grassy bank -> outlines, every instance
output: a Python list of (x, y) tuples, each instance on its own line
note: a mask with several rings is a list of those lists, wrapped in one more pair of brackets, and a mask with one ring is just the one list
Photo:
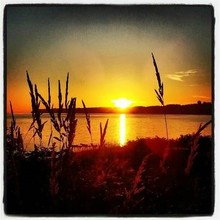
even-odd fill
[(189, 135), (185, 135), (175, 140), (169, 140), (169, 152), (166, 147), (168, 143), (167, 139), (157, 138), (152, 138), (140, 139), (128, 142), (124, 148), (111, 145), (98, 149), (93, 149), (86, 151), (76, 153), (72, 153), (67, 150), (56, 152), (48, 148), (37, 149), (32, 152), (21, 151), (14, 149), (12, 144), (9, 140), (6, 145), (5, 188), (5, 210), (7, 214), (26, 215), (52, 215), (56, 214), (63, 215), (111, 215), (115, 216), (140, 215), (159, 215), (163, 214), (168, 215), (176, 214), (180, 215), (209, 214), (213, 213), (213, 162), (212, 141), (211, 137), (200, 136), (198, 142), (198, 155), (192, 163), (189, 173), (186, 173), (187, 162), (189, 157), (193, 136)]

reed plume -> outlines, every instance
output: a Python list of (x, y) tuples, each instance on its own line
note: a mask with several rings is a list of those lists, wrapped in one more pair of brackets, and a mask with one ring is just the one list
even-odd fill
[(12, 119), (10, 129), (10, 137), (12, 145), (13, 147), (14, 145), (14, 134), (16, 126), (16, 123), (14, 115), (11, 100), (10, 103), (10, 107)]
[(167, 144), (164, 150), (163, 157), (161, 161), (160, 162), (160, 166), (161, 170), (165, 173), (167, 172), (166, 163), (166, 161), (169, 155), (170, 151), (170, 144), (168, 136), (168, 131), (167, 120), (165, 111), (164, 94), (164, 89), (163, 82), (161, 80), (160, 74), (158, 69), (156, 61), (154, 57), (153, 52), (152, 55), (153, 63), (155, 70), (155, 72), (158, 84), (158, 90), (155, 89), (155, 92), (157, 96), (157, 98), (163, 107), (164, 112), (164, 116), (166, 132)]
[(14, 116), (13, 109), (11, 101), (10, 102), (10, 108), (11, 112), (12, 120), (11, 124), (14, 129), (16, 126), (16, 121)]
[(56, 131), (60, 132), (60, 130), (61, 130), (59, 125), (55, 116), (54, 111), (53, 104), (51, 108), (49, 105), (41, 95), (42, 94), (38, 93), (38, 97), (41, 99), (42, 103), (45, 107), (50, 116), (51, 121)]
[(90, 135), (91, 141), (91, 145), (93, 145), (93, 142), (91, 128), (91, 124), (90, 115), (87, 110), (86, 106), (83, 100), (82, 101), (82, 102), (84, 109), (85, 114), (87, 123), (87, 128)]
[[(55, 110), (51, 104), (50, 85), (50, 81), (48, 78), (48, 103), (38, 92), (38, 96), (42, 102), (50, 116), (50, 119), (52, 124), (55, 129), (59, 134), (59, 137), (52, 137), (55, 139), (61, 143), (62, 143), (62, 149), (67, 148), (65, 149), (71, 150), (73, 146), (73, 140), (74, 140), (77, 123), (76, 114), (76, 98), (71, 98), (70, 102), (69, 100), (68, 102), (68, 88), (69, 78), (69, 74), (68, 72), (66, 81), (65, 100), (63, 105), (62, 101), (62, 97), (61, 86), (60, 80), (58, 80), (58, 107), (57, 118), (55, 114)], [(66, 117), (63, 117), (62, 113), (66, 111)], [(52, 131), (48, 142), (50, 143), (52, 135)]]
[[(31, 98), (32, 113), (32, 117), (33, 121), (29, 129), (29, 130), (33, 128), (34, 128), (35, 131), (32, 137), (36, 137), (35, 136), (37, 133), (40, 139), (40, 145), (42, 145), (42, 133), (44, 126), (47, 121), (46, 121), (42, 123), (41, 119), (40, 106), (40, 102), (38, 98), (39, 97), (38, 94), (39, 94), (38, 91), (37, 86), (35, 83), (34, 88), (29, 76), (28, 71), (26, 71), (26, 75), (28, 84), (30, 91), (29, 93)], [(37, 125), (37, 127), (35, 127), (35, 126), (35, 121)]]
[(58, 109), (58, 113), (57, 114), (60, 127), (62, 128), (62, 121), (61, 116), (63, 107), (62, 100), (62, 96), (61, 87), (60, 80), (58, 80), (58, 102), (59, 104)]
[(199, 138), (201, 134), (201, 132), (213, 121), (211, 120), (209, 121), (203, 125), (201, 123), (197, 131), (193, 136), (192, 142), (190, 150), (190, 153), (188, 157), (187, 164), (185, 170), (185, 174), (188, 176), (191, 172), (194, 162), (194, 161), (198, 154), (198, 150), (199, 144), (198, 145)]
[[(69, 73), (67, 73), (66, 83), (65, 98), (65, 110), (67, 113), (66, 117), (63, 122), (63, 124), (68, 143), (67, 144), (67, 149), (71, 151), (73, 147), (73, 141), (75, 137), (76, 128), (77, 124), (76, 113), (76, 98), (71, 98), (69, 102), (68, 99), (68, 97)], [(63, 104), (62, 105), (63, 107)]]
[(158, 84), (158, 90), (155, 89), (155, 92), (157, 96), (157, 98), (163, 107), (164, 109), (164, 117), (165, 121), (166, 131), (167, 141), (168, 139), (168, 132), (167, 121), (165, 111), (164, 96), (164, 89), (163, 82), (161, 80), (160, 74), (158, 69), (156, 61), (152, 52), (152, 57), (154, 66), (155, 68), (155, 72)]
[(66, 106), (68, 107), (67, 110), (68, 111), (67, 116), (65, 119), (64, 124), (65, 125), (64, 127), (68, 141), (68, 148), (70, 151), (73, 147), (73, 142), (75, 135), (77, 123), (76, 114), (76, 98), (71, 98), (70, 104)]
[(69, 77), (69, 73), (67, 73), (66, 85), (66, 89), (65, 92), (66, 90), (65, 95), (65, 107), (67, 110), (68, 106), (68, 91)]
[(103, 131), (102, 127), (102, 123), (100, 121), (100, 148), (102, 148), (104, 146), (105, 142), (105, 137), (107, 129), (108, 124), (108, 120), (109, 120), (108, 118), (105, 124), (104, 129)]
[(24, 151), (23, 140), (20, 130), (20, 128), (21, 127), (17, 126), (16, 121), (14, 114), (12, 104), (10, 100), (10, 107), (11, 115), (12, 119), (10, 129), (10, 140), (12, 144), (12, 148), (15, 148), (10, 150), (16, 150), (21, 153)]
[(51, 99), (50, 86), (50, 79), (48, 77), (48, 105), (50, 108), (51, 104)]

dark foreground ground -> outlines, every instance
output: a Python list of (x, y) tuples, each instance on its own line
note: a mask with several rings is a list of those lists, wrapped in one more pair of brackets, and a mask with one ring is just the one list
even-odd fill
[(46, 149), (30, 152), (22, 152), (15, 150), (10, 142), (6, 143), (5, 150), (4, 202), (6, 215), (37, 215), (44, 216), (48, 215), (75, 216), (170, 216), (212, 215), (213, 211), (214, 193), (213, 149), (211, 137), (205, 137), (201, 136), (198, 142), (198, 150), (190, 163), (190, 169), (186, 172), (187, 163), (190, 152), (190, 147), (192, 143), (192, 136), (186, 134), (178, 139), (169, 141), (169, 148), (165, 139), (157, 138), (149, 138), (128, 142), (126, 146), (122, 148), (118, 146), (110, 146), (99, 149), (91, 149), (87, 151), (76, 153), (56, 152)]

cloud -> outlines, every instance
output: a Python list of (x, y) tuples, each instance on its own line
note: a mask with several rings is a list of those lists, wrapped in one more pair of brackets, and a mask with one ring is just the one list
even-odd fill
[(182, 71), (174, 72), (177, 74), (189, 76), (190, 75), (197, 73), (197, 70), (193, 69), (192, 70)]
[(196, 95), (192, 97), (196, 98), (205, 99), (207, 100), (211, 98), (207, 96)]
[(187, 86), (193, 87), (200, 86), (200, 84), (190, 84)]
[(183, 77), (185, 76), (181, 76), (176, 74), (168, 74), (167, 77), (173, 80), (179, 81), (183, 81), (182, 77)]
[(180, 71), (176, 72), (173, 74), (167, 74), (167, 77), (173, 80), (180, 81), (184, 81), (183, 78), (195, 75), (197, 72), (197, 70), (193, 69), (185, 71)]

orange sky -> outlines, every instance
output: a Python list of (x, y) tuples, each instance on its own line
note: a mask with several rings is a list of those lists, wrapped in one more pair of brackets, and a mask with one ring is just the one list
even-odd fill
[(158, 88), (151, 56), (151, 52), (154, 53), (164, 85), (165, 99), (165, 104), (177, 103), (181, 104), (194, 103), (198, 101), (211, 101), (212, 83), (212, 8), (208, 6), (203, 7), (197, 6), (135, 6), (120, 7), (106, 6), (40, 7), (7, 7), (6, 14), (7, 70), (6, 74), (7, 84), (7, 107), (11, 99), (14, 111), (18, 113), (31, 111), (31, 106), (28, 87), (26, 80), (26, 69), (28, 71), (33, 83), (37, 83), (40, 94), (47, 97), (47, 78), (51, 78), (52, 102), (57, 106), (57, 80), (61, 80), (63, 94), (65, 90), (65, 83), (67, 71), (70, 75), (69, 95), (78, 99), (77, 107), (82, 107), (81, 100), (82, 98), (88, 107), (110, 107), (114, 105), (113, 100), (120, 98), (126, 98), (133, 101), (132, 106), (139, 106), (160, 105), (153, 90)]

